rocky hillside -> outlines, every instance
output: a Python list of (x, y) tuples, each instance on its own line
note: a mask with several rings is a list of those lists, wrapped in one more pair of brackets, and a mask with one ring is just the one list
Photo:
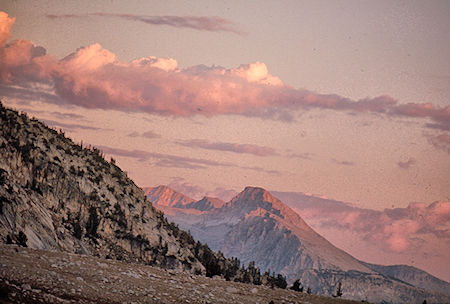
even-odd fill
[(177, 228), (169, 224), (161, 212), (156, 210), (147, 200), (143, 192), (113, 161), (109, 162), (104, 159), (100, 151), (94, 148), (86, 148), (75, 144), (62, 133), (49, 128), (38, 121), (0, 106), (0, 240), (4, 243), (15, 243), (34, 248), (86, 254), (129, 261), (135, 261), (180, 270), (198, 273), (205, 273), (205, 268), (197, 259), (192, 249), (184, 245), (187, 235), (179, 232)]
[[(378, 302), (385, 301), (391, 303), (421, 303), (425, 299), (430, 303), (448, 302), (450, 297), (415, 287), (411, 284), (386, 275), (354, 258), (331, 244), (308, 226), (300, 216), (264, 189), (253, 187), (248, 187), (229, 202), (220, 207), (201, 212), (192, 212), (184, 206), (180, 208), (165, 208), (166, 214), (184, 229), (189, 229), (196, 238), (207, 243), (215, 250), (221, 250), (224, 254), (238, 257), (245, 263), (252, 261), (263, 270), (275, 271), (286, 275), (290, 283), (299, 278), (305, 288), (310, 287), (313, 292), (330, 296), (336, 294), (337, 286), (341, 283), (344, 297), (359, 300)], [(165, 205), (171, 204), (165, 201)]]

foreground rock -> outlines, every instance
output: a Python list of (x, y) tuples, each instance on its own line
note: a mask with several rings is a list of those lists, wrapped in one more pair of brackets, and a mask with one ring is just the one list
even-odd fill
[(73, 142), (62, 133), (49, 128), (42, 123), (25, 115), (4, 107), (0, 105), (0, 242), (18, 244), (38, 249), (55, 250), (92, 255), (161, 266), (167, 268), (186, 271), (192, 273), (206, 273), (205, 268), (195, 256), (190, 236), (169, 224), (162, 213), (158, 211), (147, 201), (143, 191), (116, 165), (114, 160), (106, 161), (100, 151), (95, 148), (86, 148)]
[(205, 277), (148, 266), (68, 253), (46, 251), (20, 247), (13, 245), (0, 245), (0, 303), (262, 303), (268, 304), (272, 300), (275, 304), (282, 303), (358, 303), (352, 301), (322, 297), (293, 291), (239, 283), (230, 282), (220, 279), (212, 279)]

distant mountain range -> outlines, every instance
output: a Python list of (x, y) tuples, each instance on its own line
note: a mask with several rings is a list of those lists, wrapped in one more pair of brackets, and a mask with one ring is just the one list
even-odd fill
[(178, 224), (182, 229), (189, 230), (195, 238), (207, 243), (212, 249), (221, 251), (227, 256), (235, 256), (247, 264), (252, 261), (263, 270), (279, 272), (286, 275), (289, 282), (299, 279), (305, 287), (310, 287), (313, 292), (328, 295), (335, 294), (337, 286), (341, 281), (343, 297), (373, 302), (404, 303), (422, 303), (424, 299), (429, 303), (444, 303), (450, 301), (450, 284), (414, 267), (406, 266), (384, 266), (365, 263), (356, 259), (342, 250), (338, 249), (308, 226), (300, 216), (278, 199), (262, 188), (247, 187), (228, 203), (212, 198), (204, 198), (198, 201), (183, 195), (165, 186), (144, 189), (148, 199), (158, 208), (162, 210), (168, 218)]

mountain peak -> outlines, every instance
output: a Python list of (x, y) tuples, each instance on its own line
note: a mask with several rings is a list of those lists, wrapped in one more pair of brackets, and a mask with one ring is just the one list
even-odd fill
[(278, 202), (282, 203), (268, 191), (261, 187), (247, 186), (237, 197), (254, 200), (259, 200), (266, 201), (271, 203)]
[(160, 206), (181, 207), (189, 204), (195, 201), (195, 200), (185, 195), (180, 193), (165, 185), (158, 185), (160, 186), (144, 188), (145, 194), (149, 201), (155, 205)]
[(244, 190), (231, 200), (227, 205), (227, 207), (237, 211), (236, 212), (242, 215), (251, 213), (257, 210), (264, 210), (269, 213), (291, 222), (303, 226), (307, 226), (298, 214), (291, 209), (268, 191), (261, 187), (247, 186)]

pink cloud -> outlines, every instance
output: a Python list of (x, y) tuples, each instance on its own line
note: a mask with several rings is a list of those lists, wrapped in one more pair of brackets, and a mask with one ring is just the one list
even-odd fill
[(272, 192), (284, 202), (298, 211), (301, 216), (308, 222), (313, 221), (318, 229), (338, 229), (355, 233), (368, 242), (374, 242), (389, 251), (400, 252), (411, 250), (415, 250), (435, 238), (443, 244), (450, 244), (450, 202), (446, 201), (435, 202), (428, 205), (421, 203), (412, 203), (406, 208), (387, 209), (380, 211), (355, 207), (345, 203), (299, 193), (279, 192)]
[(152, 25), (164, 25), (179, 28), (187, 28), (204, 31), (219, 32), (229, 32), (241, 35), (243, 34), (232, 21), (218, 16), (172, 16), (168, 15), (164, 16), (154, 16), (144, 15), (124, 14), (102, 13), (94, 13), (90, 14), (85, 14), (81, 15), (73, 14), (64, 14), (60, 15), (48, 14), (47, 17), (51, 19), (80, 18), (92, 16), (99, 17), (111, 17), (146, 23)]
[(211, 150), (229, 151), (230, 152), (239, 153), (250, 154), (258, 156), (274, 156), (279, 154), (273, 148), (269, 147), (250, 144), (224, 143), (226, 142), (210, 142), (206, 140), (198, 139), (183, 141), (179, 141), (178, 144), (194, 148), (199, 148)]
[(10, 31), (15, 21), (15, 18), (9, 18), (7, 13), (3, 12), (0, 11), (0, 47), (3, 47), (11, 36)]
[(402, 235), (392, 234), (387, 238), (386, 242), (389, 246), (390, 249), (395, 252), (402, 252), (408, 248), (408, 242), (406, 238)]
[[(283, 84), (279, 78), (270, 74), (265, 64), (261, 62), (245, 64), (233, 69), (199, 66), (188, 68), (178, 68), (176, 60), (171, 58), (158, 58), (151, 56), (125, 62), (118, 60), (115, 54), (105, 49), (97, 43), (79, 49), (61, 60), (45, 54), (45, 49), (25, 40), (19, 40), (0, 47), (0, 85), (13, 85), (14, 87), (27, 88), (36, 84), (47, 86), (56, 95), (48, 102), (63, 102), (89, 108), (113, 109), (127, 111), (138, 111), (162, 115), (181, 116), (203, 115), (208, 117), (223, 114), (237, 114), (285, 120), (292, 119), (292, 111), (299, 109), (323, 108), (356, 113), (362, 112), (383, 113), (387, 115), (429, 118), (435, 121), (438, 126), (450, 123), (450, 107), (442, 108), (429, 104), (414, 104), (398, 105), (396, 100), (388, 96), (383, 96), (354, 101), (337, 95), (318, 94), (307, 90), (293, 88)], [(0, 20), (1, 36), (4, 42), (9, 36), (9, 32), (14, 20), (2, 14)], [(135, 18), (136, 16), (125, 16), (111, 15), (111, 17)], [(208, 28), (208, 22), (203, 23), (198, 22)], [(170, 18), (160, 22), (172, 22)]]

